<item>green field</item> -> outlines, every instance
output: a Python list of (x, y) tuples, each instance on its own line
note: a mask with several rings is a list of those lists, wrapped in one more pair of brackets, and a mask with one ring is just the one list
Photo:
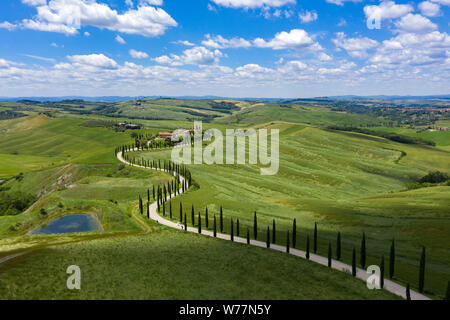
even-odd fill
[[(173, 200), (174, 215), (177, 220), (181, 201), (190, 222), (191, 205), (203, 215), (208, 206), (210, 221), (223, 205), (227, 233), (231, 218), (240, 220), (242, 234), (252, 227), (253, 213), (258, 212), (259, 240), (265, 240), (265, 229), (276, 219), (278, 244), (285, 244), (286, 231), (291, 229), (293, 218), (297, 220), (297, 248), (304, 249), (307, 234), (311, 237), (315, 221), (319, 227), (318, 253), (326, 257), (329, 242), (335, 247), (337, 231), (342, 233), (344, 262), (351, 263), (351, 248), (359, 250), (361, 234), (366, 232), (368, 249), (368, 264), (379, 264), (382, 254), (387, 260), (391, 238), (396, 238), (397, 260), (395, 281), (417, 288), (420, 251), (423, 245), (427, 247), (426, 294), (433, 298), (442, 298), (450, 275), (450, 211), (450, 187), (444, 185), (407, 191), (407, 186), (431, 171), (450, 172), (450, 157), (446, 132), (417, 133), (405, 128), (374, 127), (370, 129), (414, 136), (436, 142), (436, 147), (399, 143), (374, 136), (351, 132), (325, 130), (328, 125), (376, 126), (388, 121), (360, 113), (334, 112), (326, 106), (280, 105), (258, 102), (234, 101), (232, 105), (208, 100), (145, 99), (112, 104), (69, 102), (31, 106), (11, 103), (2, 106), (25, 108), (29, 117), (0, 121), (0, 192), (31, 194), (39, 199), (21, 214), (5, 216), (0, 212), (0, 257), (28, 248), (42, 249), (0, 266), (0, 297), (17, 299), (28, 298), (43, 298), (208, 299), (344, 299), (387, 299), (393, 297), (384, 292), (369, 292), (363, 283), (343, 274), (282, 254), (163, 229), (138, 217), (138, 196), (146, 197), (147, 189), (167, 183), (171, 178), (168, 174), (122, 166), (113, 153), (116, 147), (134, 142), (130, 131), (120, 132), (94, 124), (105, 120), (138, 122), (146, 127), (134, 133), (151, 134), (181, 128), (192, 128), (192, 119), (205, 120), (203, 128), (280, 128), (280, 170), (276, 176), (262, 176), (256, 165), (189, 165), (195, 185), (185, 194)], [(69, 236), (23, 236), (57, 217), (71, 213), (92, 213), (101, 225), (103, 232)], [(65, 290), (66, 273), (60, 262), (76, 260), (86, 272), (86, 288), (77, 295)], [(132, 153), (147, 159), (170, 159), (170, 150)], [(49, 268), (36, 267), (44, 258)], [(25, 283), (17, 281), (21, 276), (30, 279)]]
[[(326, 255), (329, 241), (335, 244), (337, 231), (343, 232), (345, 250), (344, 259), (350, 263), (352, 246), (358, 248), (362, 232), (367, 233), (369, 249), (369, 263), (378, 264), (383, 253), (387, 257), (391, 238), (396, 238), (398, 249), (398, 280), (417, 285), (418, 260), (422, 244), (427, 246), (429, 263), (427, 277), (429, 293), (440, 295), (446, 290), (442, 280), (450, 277), (450, 254), (448, 250), (450, 221), (449, 217), (450, 187), (438, 187), (406, 191), (406, 185), (433, 169), (449, 171), (448, 152), (433, 148), (400, 144), (385, 139), (350, 133), (330, 132), (308, 126), (278, 124), (281, 129), (280, 148), (280, 172), (275, 176), (261, 176), (257, 167), (232, 165), (192, 165), (190, 169), (197, 187), (173, 202), (177, 218), (180, 200), (188, 215), (192, 205), (204, 214), (206, 206), (211, 214), (218, 214), (220, 206), (224, 207), (226, 225), (231, 217), (239, 219), (245, 230), (252, 227), (254, 210), (258, 212), (263, 241), (267, 225), (271, 227), (273, 217), (277, 221), (279, 233), (277, 237), (280, 244), (285, 244), (285, 231), (291, 228), (292, 219), (296, 218), (299, 230), (299, 248), (304, 249), (306, 234), (312, 235), (313, 223), (318, 222), (320, 230), (319, 253)], [(135, 152), (137, 157), (151, 159), (169, 159), (171, 151)]]
[[(168, 299), (172, 300), (185, 299), (373, 299), (399, 299), (384, 291), (368, 291), (364, 282), (354, 279), (343, 273), (290, 256), (260, 248), (255, 248), (191, 234), (162, 229), (145, 236), (118, 237), (59, 246), (41, 250), (0, 266), (0, 299)], [(67, 277), (66, 270), (68, 265), (78, 265), (82, 271), (81, 290), (69, 291), (66, 286)], [(26, 283), (18, 279), (27, 279)], [(41, 263), (45, 259), (45, 266)]]

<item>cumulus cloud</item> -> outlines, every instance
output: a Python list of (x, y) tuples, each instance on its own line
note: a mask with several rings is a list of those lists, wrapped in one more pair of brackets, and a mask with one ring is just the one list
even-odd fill
[(314, 21), (318, 19), (318, 14), (314, 11), (304, 11), (306, 12), (299, 13), (299, 19), (300, 19), (302, 23), (308, 23)]
[(74, 55), (66, 57), (71, 61), (74, 66), (81, 67), (91, 67), (105, 69), (114, 69), (118, 68), (117, 62), (112, 59), (107, 57), (103, 54), (92, 54), (88, 55)]
[(174, 44), (182, 45), (187, 46), (192, 46), (196, 45), (186, 40), (180, 40), (172, 42)]
[(149, 57), (147, 53), (141, 51), (137, 51), (137, 50), (132, 49), (128, 51), (130, 52), (129, 53), (133, 58), (138, 59), (144, 59)]
[(17, 27), (17, 25), (9, 23), (10, 22), (3, 22), (1, 23), (0, 24), (0, 29), (6, 29), (11, 31), (12, 30), (16, 29)]
[(251, 45), (250, 41), (240, 38), (237, 37), (229, 39), (226, 39), (220, 35), (214, 36), (207, 34), (206, 36), (206, 40), (202, 41), (202, 45), (206, 47), (218, 49), (231, 48), (246, 48), (251, 47)]
[(363, 10), (367, 18), (379, 18), (380, 20), (387, 19), (393, 19), (402, 17), (415, 10), (411, 5), (407, 4), (397, 4), (393, 1), (384, 1), (377, 5), (371, 5), (365, 6)]
[(289, 4), (295, 4), (297, 0), (212, 0), (215, 4), (226, 7), (233, 8), (252, 8), (273, 7), (280, 7)]
[(213, 51), (208, 49), (200, 46), (185, 50), (182, 55), (178, 55), (172, 54), (169, 56), (165, 55), (152, 59), (160, 64), (168, 65), (172, 66), (191, 65), (212, 65), (218, 63), (223, 54), (218, 50)]
[(349, 55), (355, 58), (363, 58), (368, 57), (367, 50), (372, 49), (378, 46), (379, 44), (378, 42), (372, 39), (366, 37), (354, 38), (347, 38), (344, 32), (340, 32), (336, 33), (336, 37), (333, 41), (337, 48), (341, 48), (347, 51)]
[(313, 40), (304, 29), (294, 29), (286, 33), (285, 31), (276, 34), (274, 38), (268, 41), (261, 38), (256, 38), (253, 42), (256, 47), (265, 48), (270, 48), (275, 50), (286, 49), (304, 48), (317, 49), (321, 49), (320, 45), (313, 41)]
[(439, 4), (434, 3), (429, 1), (424, 1), (419, 4), (419, 8), (422, 14), (428, 17), (434, 17), (440, 15), (440, 8)]
[(437, 25), (432, 22), (427, 18), (419, 14), (411, 14), (411, 13), (401, 18), (402, 19), (394, 24), (398, 27), (399, 31), (406, 32), (412, 32), (423, 33), (432, 31), (437, 30)]
[(63, 33), (67, 35), (72, 35), (78, 33), (77, 29), (84, 26), (90, 26), (128, 34), (138, 34), (148, 37), (152, 37), (164, 34), (167, 28), (177, 26), (177, 22), (166, 12), (160, 8), (156, 8), (144, 3), (136, 9), (130, 8), (123, 13), (119, 13), (104, 3), (97, 3), (96, 0), (50, 0), (49, 2), (36, 6), (37, 14), (33, 19), (25, 19), (20, 23), (20, 27), (34, 30)]

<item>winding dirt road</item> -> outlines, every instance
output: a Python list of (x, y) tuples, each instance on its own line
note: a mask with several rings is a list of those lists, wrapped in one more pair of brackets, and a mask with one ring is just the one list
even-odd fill
[[(166, 219), (160, 216), (157, 211), (157, 202), (153, 202), (149, 207), (150, 213), (150, 218), (163, 225), (180, 230), (184, 230), (184, 226)], [(402, 297), (406, 300), (406, 288), (390, 280), (386, 279), (384, 281), (384, 289), (394, 294)], [(352, 273), (352, 268), (351, 266), (336, 260), (332, 260), (332, 267), (333, 269), (348, 273), (350, 276)], [(127, 162), (123, 157), (122, 152), (119, 152), (116, 157), (123, 163), (130, 166), (165, 172), (169, 173), (167, 170), (145, 167)], [(310, 253), (310, 261), (312, 261), (325, 266), (328, 266), (328, 258), (313, 254)], [(370, 274), (363, 269), (357, 268), (356, 278), (358, 278), (366, 282)], [(411, 300), (431, 300), (431, 299), (415, 291), (410, 290)], [(291, 248), (289, 254), (305, 259), (306, 259), (306, 252), (301, 250)], [(266, 243), (261, 241), (254, 240), (250, 240), (250, 245), (266, 248)], [(269, 249), (285, 252), (286, 248), (283, 246), (271, 244)], [(226, 234), (217, 233), (216, 237), (220, 239), (231, 241), (231, 236)], [(234, 242), (246, 244), (248, 239), (234, 236)], [(212, 231), (202, 229), (201, 234), (206, 236), (215, 237)], [(198, 233), (198, 228), (192, 227), (187, 227), (187, 232)], [(175, 197), (175, 194), (171, 194), (168, 198), (170, 199)], [(181, 182), (185, 181), (184, 177), (180, 176)], [(179, 194), (182, 194), (182, 189), (180, 189)], [(177, 174), (171, 173), (172, 175), (177, 176)], [(138, 151), (135, 149), (131, 151)]]

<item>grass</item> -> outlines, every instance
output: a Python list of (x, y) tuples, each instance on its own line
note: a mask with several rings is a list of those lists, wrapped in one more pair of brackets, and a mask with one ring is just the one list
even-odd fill
[[(365, 283), (343, 273), (294, 257), (260, 248), (256, 248), (181, 232), (159, 229), (149, 235), (141, 236), (117, 237), (67, 244), (41, 250), (19, 258), (0, 266), (0, 299), (176, 299), (340, 299), (399, 299), (386, 291), (371, 291), (367, 289)], [(66, 288), (67, 277), (66, 270), (69, 265), (78, 265), (81, 269), (81, 290), (70, 291)]]
[[(361, 233), (365, 231), (368, 238), (369, 264), (378, 264), (383, 253), (387, 258), (391, 239), (396, 237), (398, 258), (396, 281), (409, 282), (415, 288), (418, 280), (418, 261), (422, 244), (428, 248), (427, 286), (428, 294), (440, 296), (445, 292), (445, 280), (450, 277), (450, 255), (448, 245), (450, 237), (447, 231), (450, 227), (450, 219), (448, 209), (450, 205), (449, 186), (406, 191), (406, 185), (435, 168), (448, 172), (449, 156), (447, 152), (434, 148), (400, 144), (380, 138), (357, 134), (324, 131), (310, 126), (276, 123), (268, 127), (278, 126), (282, 129), (280, 141), (280, 172), (275, 176), (260, 176), (257, 166), (221, 165), (193, 165), (189, 167), (196, 184), (186, 195), (174, 200), (174, 215), (178, 220), (180, 200), (185, 208), (190, 223), (191, 204), (203, 215), (207, 206), (211, 220), (214, 213), (218, 214), (220, 206), (224, 206), (226, 229), (229, 229), (229, 218), (240, 219), (241, 230), (252, 229), (253, 213), (258, 212), (261, 240), (265, 239), (265, 228), (272, 225), (272, 218), (276, 219), (279, 232), (278, 242), (284, 246), (286, 230), (291, 229), (292, 219), (297, 218), (299, 248), (304, 249), (306, 234), (312, 235), (313, 224), (318, 221), (320, 230), (319, 253), (326, 256), (329, 241), (335, 244), (337, 230), (343, 233), (344, 260), (350, 264), (352, 246), (359, 248)], [(170, 151), (136, 153), (148, 159), (170, 158)]]
[[(240, 112), (204, 124), (205, 129), (213, 127), (221, 129), (252, 124), (257, 128), (280, 128), (280, 172), (275, 176), (260, 176), (258, 165), (189, 166), (196, 184), (188, 193), (174, 200), (174, 214), (177, 218), (180, 200), (190, 220), (190, 206), (194, 204), (196, 213), (208, 207), (211, 220), (223, 205), (227, 232), (231, 217), (240, 219), (242, 231), (252, 227), (253, 212), (258, 211), (260, 241), (265, 239), (265, 228), (277, 220), (277, 241), (284, 246), (286, 230), (290, 230), (292, 219), (297, 218), (299, 249), (304, 249), (306, 234), (312, 235), (314, 221), (319, 223), (319, 254), (326, 256), (329, 240), (335, 248), (336, 233), (341, 230), (343, 238), (343, 260), (349, 264), (352, 247), (359, 249), (361, 232), (367, 232), (368, 264), (378, 264), (383, 253), (387, 259), (390, 240), (395, 237), (397, 244), (397, 268), (395, 280), (402, 283), (410, 282), (413, 288), (417, 287), (419, 258), (422, 244), (427, 247), (426, 294), (440, 299), (450, 276), (450, 244), (449, 187), (435, 187), (406, 191), (406, 185), (432, 170), (449, 171), (449, 154), (446, 149), (402, 144), (358, 133), (325, 131), (310, 125), (378, 123), (377, 119), (362, 115), (330, 112), (326, 107), (302, 106), (284, 107), (239, 102)], [(368, 296), (363, 283), (355, 282), (342, 273), (345, 291), (333, 272), (307, 262), (274, 253), (165, 230), (158, 230), (148, 236), (113, 237), (49, 248), (1, 266), (0, 292), (11, 298), (47, 297), (74, 298), (218, 298), (286, 298), (290, 299), (361, 298), (385, 298), (380, 296)], [(12, 179), (1, 185), (11, 190), (32, 193), (41, 197), (29, 210), (17, 216), (0, 217), (0, 254), (21, 248), (71, 241), (72, 236), (20, 237), (29, 230), (67, 213), (92, 213), (101, 223), (106, 233), (73, 236), (80, 241), (117, 234), (134, 234), (142, 232), (142, 224), (131, 216), (137, 212), (137, 198), (154, 185), (167, 183), (168, 175), (137, 168), (119, 169), (119, 163), (112, 151), (116, 146), (131, 142), (130, 132), (118, 133), (106, 128), (90, 128), (82, 125), (90, 119), (112, 119), (101, 115), (78, 115), (62, 111), (53, 118), (32, 114), (27, 118), (0, 121), (0, 159), (11, 159), (0, 166), (0, 177), (12, 176), (24, 171), (23, 179)], [(82, 265), (93, 277), (85, 284), (90, 287), (76, 295), (65, 288), (66, 271), (59, 263), (66, 257), (75, 261), (78, 253)], [(192, 127), (187, 117), (179, 117), (180, 121), (160, 120), (139, 120), (150, 133)], [(138, 153), (149, 159), (169, 159), (170, 150)], [(171, 112), (182, 108), (181, 101), (163, 100), (154, 102), (161, 108), (162, 101)], [(101, 283), (100, 274), (109, 274), (107, 268), (113, 268), (112, 276)], [(48, 258), (51, 267), (47, 270), (37, 262)], [(209, 113), (206, 105), (191, 106), (200, 111)], [(115, 264), (127, 271), (122, 279)], [(29, 284), (17, 282), (18, 277), (30, 279)], [(39, 215), (40, 208), (46, 208), (48, 216)], [(173, 287), (181, 282), (179, 294)], [(240, 275), (237, 266), (246, 271)], [(132, 120), (123, 115), (119, 120)], [(214, 283), (209, 290), (206, 283)], [(295, 281), (285, 275), (292, 274)], [(241, 259), (248, 254), (249, 260)]]

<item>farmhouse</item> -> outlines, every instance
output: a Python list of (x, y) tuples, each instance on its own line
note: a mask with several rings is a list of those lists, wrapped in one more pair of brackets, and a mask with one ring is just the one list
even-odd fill
[(159, 133), (157, 138), (160, 139), (171, 139), (172, 137), (172, 133), (168, 132), (161, 132)]

